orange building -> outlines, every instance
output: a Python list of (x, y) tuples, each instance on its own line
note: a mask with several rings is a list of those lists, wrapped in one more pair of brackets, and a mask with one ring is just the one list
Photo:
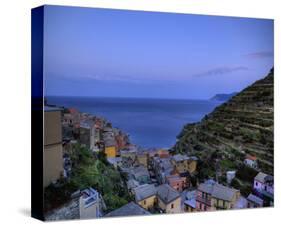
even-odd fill
[(168, 150), (163, 149), (159, 149), (157, 152), (158, 156), (161, 158), (168, 158), (170, 155)]

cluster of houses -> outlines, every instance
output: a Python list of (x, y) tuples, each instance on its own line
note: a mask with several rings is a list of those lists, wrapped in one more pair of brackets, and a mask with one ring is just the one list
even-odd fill
[(63, 114), (62, 124), (63, 126), (63, 131), (67, 131), (64, 134), (65, 141), (70, 140), (78, 140), (80, 144), (90, 149), (91, 151), (96, 152), (103, 151), (107, 157), (115, 157), (119, 155), (119, 151), (128, 145), (129, 140), (127, 134), (122, 133), (122, 131), (116, 128), (113, 128), (111, 124), (101, 117), (97, 117), (86, 113), (81, 113), (74, 109), (68, 109), (68, 112)]
[(253, 190), (256, 194), (250, 193), (247, 198), (242, 197), (239, 191), (233, 188), (228, 187), (218, 183), (211, 179), (199, 184), (197, 188), (189, 189), (182, 191), (182, 193), (178, 191), (166, 183), (159, 185), (144, 182), (142, 183), (136, 180), (136, 184), (130, 184), (133, 180), (128, 180), (128, 184), (132, 185), (131, 190), (135, 197), (135, 200), (123, 206), (104, 215), (102, 213), (102, 207), (103, 205), (102, 198), (98, 192), (92, 188), (89, 188), (82, 191), (79, 201), (79, 208), (80, 218), (116, 217), (120, 216), (147, 215), (157, 212), (158, 213), (178, 213), (200, 211), (208, 211), (251, 208), (263, 207), (265, 198), (269, 198), (269, 200), (273, 201), (273, 177), (260, 172), (254, 179)]
[[(198, 160), (196, 156), (189, 156), (185, 154), (175, 154), (165, 149), (143, 149), (130, 143), (128, 136), (105, 120), (105, 119), (87, 114), (81, 113), (74, 109), (69, 109), (61, 113), (62, 109), (54, 107), (45, 107), (45, 122), (44, 173), (44, 188), (62, 176), (69, 177), (71, 170), (71, 160), (69, 156), (72, 147), (78, 142), (93, 152), (104, 152), (108, 162), (116, 168), (127, 175), (126, 185), (135, 200), (107, 214), (103, 213), (104, 205), (102, 197), (95, 188), (88, 188), (79, 192), (79, 218), (90, 218), (135, 215), (148, 215), (154, 213), (177, 213), (199, 211), (206, 211), (247, 208), (253, 208), (273, 205), (274, 184), (272, 176), (259, 172), (254, 179), (252, 193), (244, 198), (239, 191), (227, 185), (223, 185), (211, 179), (200, 183), (191, 179), (196, 177)], [(257, 169), (256, 157), (248, 156), (243, 163)], [(235, 176), (235, 171), (229, 171), (226, 176), (229, 183)]]

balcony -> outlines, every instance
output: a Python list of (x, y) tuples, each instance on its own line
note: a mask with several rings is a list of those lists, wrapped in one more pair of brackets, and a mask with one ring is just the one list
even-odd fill
[(196, 201), (203, 203), (209, 206), (211, 206), (211, 198), (207, 197), (209, 198), (202, 198), (201, 196), (197, 196), (196, 199)]

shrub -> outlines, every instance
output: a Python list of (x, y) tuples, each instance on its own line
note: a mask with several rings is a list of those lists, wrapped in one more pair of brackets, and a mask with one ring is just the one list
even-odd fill
[(244, 165), (240, 166), (240, 167), (236, 173), (237, 178), (241, 179), (242, 181), (246, 181), (250, 183), (252, 183), (254, 179), (254, 178), (257, 174), (258, 172), (254, 169)]

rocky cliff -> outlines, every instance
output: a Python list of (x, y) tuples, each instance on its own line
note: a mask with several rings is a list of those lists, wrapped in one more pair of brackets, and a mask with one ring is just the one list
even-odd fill
[(273, 118), (274, 114), (273, 107), (273, 92), (274, 70), (272, 69), (266, 77), (256, 82), (234, 96), (228, 101), (219, 106), (211, 113), (203, 118), (200, 122), (186, 125), (178, 136), (178, 140), (174, 148), (176, 152), (186, 153), (198, 156), (205, 163), (205, 167), (209, 168), (209, 173), (216, 172), (218, 167), (222, 171), (240, 168), (247, 154), (256, 156), (260, 170), (267, 173), (273, 174)]
[(234, 96), (238, 94), (237, 92), (232, 92), (234, 93), (226, 94), (217, 94), (210, 99), (211, 100), (215, 101), (219, 101), (223, 102), (227, 101)]

